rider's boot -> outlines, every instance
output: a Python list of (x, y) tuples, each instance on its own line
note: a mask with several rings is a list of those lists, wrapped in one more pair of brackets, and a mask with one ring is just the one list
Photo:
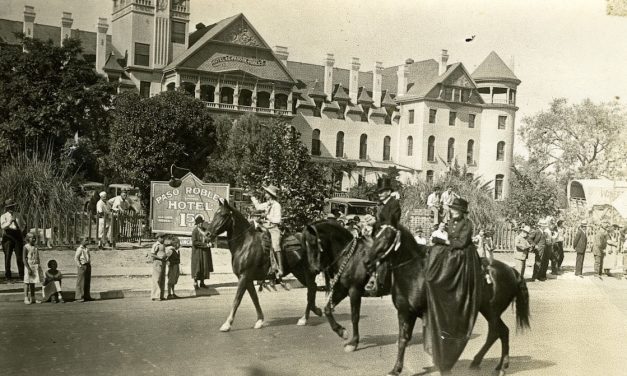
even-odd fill
[(370, 292), (375, 290), (376, 288), (377, 273), (373, 273), (370, 277), (369, 281), (368, 282), (365, 287), (365, 291), (366, 291)]
[(284, 269), (283, 265), (282, 252), (280, 251), (276, 251), (275, 254), (277, 260), (278, 266), (278, 270), (277, 275), (280, 279), (283, 275), (284, 277)]

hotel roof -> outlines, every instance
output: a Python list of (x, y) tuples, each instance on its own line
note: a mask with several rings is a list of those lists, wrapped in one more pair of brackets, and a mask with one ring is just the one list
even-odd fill
[(496, 52), (492, 51), (480, 65), (476, 69), (472, 74), (472, 78), (475, 80), (503, 80), (514, 81), (520, 84), (520, 81), (511, 70), (498, 55)]

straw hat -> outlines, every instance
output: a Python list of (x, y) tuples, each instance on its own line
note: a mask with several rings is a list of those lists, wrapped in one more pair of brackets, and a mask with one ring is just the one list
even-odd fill
[(273, 185), (268, 185), (270, 186), (263, 186), (262, 188), (268, 193), (276, 199), (278, 196), (278, 189), (277, 187)]

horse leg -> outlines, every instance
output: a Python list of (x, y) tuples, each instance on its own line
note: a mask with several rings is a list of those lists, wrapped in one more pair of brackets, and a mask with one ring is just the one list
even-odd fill
[(324, 309), (324, 313), (333, 331), (337, 334), (344, 339), (348, 339), (346, 329), (337, 323), (333, 315), (331, 304), (336, 305), (340, 302), (347, 296), (348, 292), (343, 286), (338, 286), (337, 285), (338, 289), (334, 290), (330, 300), (327, 304)]
[(482, 312), (482, 314), (488, 322), (489, 327), (486, 342), (473, 359), (470, 365), (470, 369), (478, 369), (485, 355), (494, 343), (499, 337), (498, 326), (497, 322), (492, 316)]
[(495, 369), (498, 373), (499, 376), (505, 376), (505, 371), (509, 366), (509, 328), (505, 324), (499, 316), (499, 318), (496, 325), (501, 342), (502, 348), (502, 352), (500, 361)]
[(231, 328), (236, 312), (240, 304), (247, 287), (248, 282), (246, 277), (243, 275), (239, 277), (236, 294), (233, 303), (232, 308), (228, 317), (224, 324), (220, 327), (220, 331), (224, 332), (228, 332)]
[(301, 271), (297, 272), (292, 273), (301, 283), (307, 287), (307, 304), (304, 316), (299, 319), (297, 323), (298, 326), (304, 326), (308, 322), (309, 316), (310, 311), (313, 311), (317, 316), (321, 316), (322, 312), (319, 308), (315, 306), (315, 299), (317, 288), (315, 281), (315, 277), (310, 273), (306, 271)]
[(360, 311), (362, 292), (353, 286), (349, 291), (351, 307), (352, 334), (352, 338), (346, 343), (344, 348), (345, 352), (353, 352), (357, 348), (359, 341), (359, 327)]
[(254, 329), (262, 329), (264, 321), (264, 316), (261, 308), (256, 290), (255, 290), (253, 281), (249, 281), (246, 286), (248, 292), (255, 307), (257, 315), (257, 320), (254, 326)]
[(404, 358), (406, 347), (410, 341), (412, 336), (415, 323), (417, 316), (414, 314), (407, 312), (400, 312), (399, 310), (398, 314), (399, 330), (397, 359), (394, 368), (387, 374), (390, 375), (396, 376), (400, 374), (403, 368), (404, 362)]

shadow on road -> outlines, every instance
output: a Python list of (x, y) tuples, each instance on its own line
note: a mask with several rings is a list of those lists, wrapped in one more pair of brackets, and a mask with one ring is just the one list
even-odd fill
[[(544, 360), (535, 360), (530, 356), (515, 356), (510, 358), (510, 365), (506, 372), (508, 375), (526, 371), (540, 370), (554, 366), (557, 363)], [(457, 362), (450, 375), (485, 375), (488, 370), (493, 371), (501, 358), (494, 358), (486, 358), (482, 363), (480, 369), (470, 369), (469, 367), (472, 361), (471, 359), (463, 359)], [(432, 366), (430, 367), (424, 367), (423, 371), (411, 376), (425, 376), (437, 372), (436, 368)]]
[[(292, 317), (281, 317), (272, 319), (267, 321), (268, 326), (281, 326), (292, 325), (296, 326), (297, 321), (300, 319), (300, 316), (294, 316)], [(312, 312), (306, 326), (318, 326), (324, 324), (328, 325), (328, 322), (324, 315), (321, 317), (316, 316)], [(349, 321), (351, 320), (350, 314), (346, 313), (347, 314), (338, 314), (334, 316), (338, 322), (346, 320)], [(360, 316), (364, 318), (368, 316)]]

